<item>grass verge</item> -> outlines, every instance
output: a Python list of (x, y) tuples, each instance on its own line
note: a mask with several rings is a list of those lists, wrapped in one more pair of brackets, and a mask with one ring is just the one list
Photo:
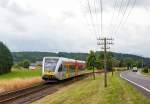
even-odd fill
[(114, 75), (113, 78), (110, 73), (108, 77), (109, 82), (108, 83), (108, 87), (106, 88), (103, 87), (103, 76), (101, 75), (99, 76), (94, 80), (90, 78), (74, 83), (73, 84), (61, 89), (57, 92), (56, 93), (45, 97), (33, 103), (34, 104), (150, 104), (150, 100), (144, 96), (139, 92), (132, 86), (130, 85), (125, 81), (120, 78), (119, 77), (118, 75)]
[(150, 76), (150, 72), (146, 73), (145, 72), (141, 72), (141, 74), (145, 75)]

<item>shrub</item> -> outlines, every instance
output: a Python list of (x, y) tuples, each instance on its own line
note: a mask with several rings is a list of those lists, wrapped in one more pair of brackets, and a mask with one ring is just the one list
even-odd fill
[(148, 67), (144, 67), (144, 69), (142, 70), (144, 73), (148, 73)]
[(30, 64), (30, 61), (28, 60), (24, 60), (20, 62), (17, 64), (18, 67), (29, 68)]

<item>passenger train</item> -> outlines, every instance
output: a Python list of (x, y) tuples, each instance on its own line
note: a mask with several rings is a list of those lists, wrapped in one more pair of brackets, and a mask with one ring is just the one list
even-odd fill
[(73, 77), (79, 76), (80, 75), (84, 73), (85, 71), (85, 61), (82, 61), (71, 59), (60, 57), (45, 57), (43, 58), (42, 73), (42, 79), (48, 82), (53, 82), (66, 79)]

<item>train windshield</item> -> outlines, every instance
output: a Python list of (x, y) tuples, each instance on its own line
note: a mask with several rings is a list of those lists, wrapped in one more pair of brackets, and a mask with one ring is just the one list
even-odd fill
[(59, 59), (47, 59), (49, 58), (45, 59), (44, 68), (45, 71), (53, 71), (54, 73), (58, 60)]

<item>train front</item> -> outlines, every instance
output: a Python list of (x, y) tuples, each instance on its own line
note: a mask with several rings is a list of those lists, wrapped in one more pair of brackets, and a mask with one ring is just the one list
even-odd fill
[(45, 56), (43, 60), (42, 73), (42, 79), (48, 82), (56, 82), (57, 80), (56, 76), (55, 75), (55, 71), (57, 66), (58, 60), (58, 58), (46, 57)]

